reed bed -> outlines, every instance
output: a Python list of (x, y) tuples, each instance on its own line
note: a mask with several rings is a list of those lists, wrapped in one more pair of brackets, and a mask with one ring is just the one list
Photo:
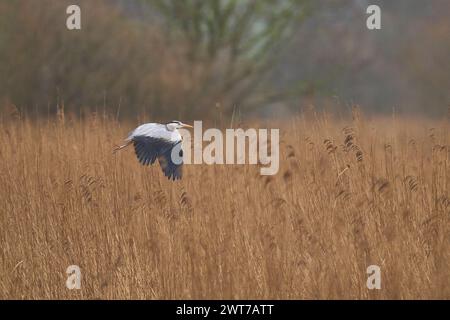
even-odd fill
[[(357, 109), (348, 121), (317, 112), (302, 114), (285, 121), (264, 123), (265, 127), (280, 129), (280, 170), (276, 176), (260, 176), (258, 165), (185, 165), (183, 181), (171, 182), (163, 176), (158, 165), (144, 167), (139, 164), (131, 148), (113, 156), (112, 150), (137, 123), (115, 121), (95, 115), (83, 120), (58, 118), (51, 120), (1, 119), (0, 131), (0, 298), (5, 299), (436, 299), (450, 299), (450, 138), (448, 121), (392, 117), (364, 119)], [(81, 290), (68, 290), (65, 285), (68, 265), (79, 265), (82, 273)], [(382, 290), (368, 290), (366, 269), (370, 264), (381, 267)]]

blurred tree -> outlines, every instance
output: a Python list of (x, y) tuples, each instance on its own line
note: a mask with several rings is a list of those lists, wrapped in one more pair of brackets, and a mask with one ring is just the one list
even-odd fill
[[(145, 112), (153, 117), (170, 118), (180, 117), (191, 118), (199, 116), (206, 118), (216, 110), (215, 105), (223, 106), (222, 112), (230, 112), (235, 105), (247, 109), (256, 98), (259, 105), (272, 98), (282, 99), (287, 93), (292, 94), (291, 87), (284, 92), (272, 91), (267, 77), (274, 68), (279, 53), (298, 23), (303, 21), (311, 9), (310, 0), (271, 1), (267, 0), (210, 0), (206, 1), (146, 0), (142, 2), (78, 1), (61, 0), (57, 2), (46, 0), (39, 2), (20, 0), (16, 1), (0, 1), (0, 97), (13, 103), (21, 110), (43, 113), (51, 112), (59, 105), (64, 104), (67, 111), (79, 112), (80, 108), (100, 110), (111, 108), (113, 113), (134, 114)], [(74, 3), (80, 5), (82, 12), (82, 30), (70, 31), (66, 28), (66, 7)], [(135, 9), (142, 5), (142, 16), (137, 16), (121, 9), (130, 7)]]
[[(18, 1), (0, 1), (0, 99), (16, 105), (22, 112), (44, 114), (54, 114), (56, 107), (64, 105), (66, 109), (80, 115), (82, 108), (89, 112), (94, 110), (123, 115), (134, 115), (145, 112), (159, 114), (163, 118), (175, 110), (158, 109), (161, 101), (166, 97), (171, 97), (166, 102), (175, 107), (180, 104), (174, 92), (178, 83), (173, 75), (180, 69), (169, 70), (177, 59), (176, 52), (167, 48), (161, 31), (150, 23), (140, 23), (126, 16), (109, 1), (78, 1), (62, 0), (57, 2), (50, 0), (32, 1), (20, 0)], [(82, 29), (74, 31), (66, 30), (66, 7), (74, 2), (82, 7)], [(164, 80), (169, 76), (173, 81)]]
[(142, 0), (161, 13), (171, 40), (177, 43), (181, 41), (185, 43), (185, 55), (190, 65), (190, 79), (193, 84), (185, 102), (186, 112), (195, 112), (206, 106), (210, 108), (218, 102), (226, 111), (230, 111), (235, 105), (249, 107), (255, 99), (260, 104), (273, 99), (283, 99), (288, 95), (299, 93), (293, 88), (288, 88), (282, 92), (271, 92), (265, 81), (277, 62), (277, 55), (295, 31), (296, 27), (312, 12), (312, 2), (308, 0), (291, 0), (283, 1), (261, 0), (210, 0), (206, 1), (198, 0), (179, 1), (175, 0)]
[[(104, 111), (122, 116), (134, 116), (145, 113), (147, 119), (162, 121), (173, 118), (217, 118), (217, 111), (230, 114), (234, 108), (269, 113), (280, 113), (281, 107), (312, 103), (335, 96), (344, 102), (356, 102), (373, 112), (391, 112), (393, 106), (401, 106), (406, 111), (418, 110), (439, 115), (449, 101), (448, 43), (449, 25), (448, 19), (449, 1), (434, 0), (426, 3), (416, 0), (380, 1), (383, 11), (382, 24), (389, 26), (375, 33), (365, 28), (365, 4), (358, 0), (341, 1), (335, 0), (182, 0), (96, 0), (39, 0), (0, 0), (0, 106), (13, 104), (27, 113), (54, 114), (57, 105), (64, 105), (66, 111), (81, 114), (80, 109)], [(71, 4), (79, 4), (82, 11), (82, 30), (70, 31), (66, 28), (66, 7)]]

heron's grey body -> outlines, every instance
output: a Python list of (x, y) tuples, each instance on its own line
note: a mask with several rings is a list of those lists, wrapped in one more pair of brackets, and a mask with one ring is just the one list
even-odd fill
[(126, 140), (130, 141), (137, 136), (143, 136), (152, 137), (157, 139), (161, 139), (168, 142), (175, 143), (181, 141), (181, 136), (177, 129), (170, 126), (168, 127), (169, 124), (149, 123), (141, 125), (131, 132)]
[(144, 165), (153, 164), (157, 159), (166, 177), (173, 180), (182, 179), (182, 157), (183, 155), (181, 147), (182, 138), (177, 129), (183, 127), (191, 127), (178, 121), (173, 121), (166, 124), (153, 123), (149, 123), (141, 125), (131, 132), (126, 139), (127, 143), (115, 150), (119, 150), (128, 145), (133, 143), (136, 155), (140, 163)]

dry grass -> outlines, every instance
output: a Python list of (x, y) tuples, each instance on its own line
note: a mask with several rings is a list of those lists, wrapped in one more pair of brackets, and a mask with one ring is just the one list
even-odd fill
[[(450, 166), (449, 123), (407, 119), (376, 119), (364, 122), (356, 112), (352, 121), (338, 121), (326, 116), (303, 116), (286, 123), (271, 125), (281, 128), (281, 163), (279, 175), (271, 177), (260, 176), (258, 166), (218, 166), (196, 165), (186, 166), (184, 180), (170, 183), (162, 175), (158, 166), (140, 167), (131, 149), (113, 157), (111, 150), (135, 124), (113, 124), (94, 117), (86, 121), (54, 121), (30, 122), (25, 120), (3, 121), (0, 125), (0, 298), (168, 299), (177, 298), (282, 298), (291, 299), (306, 298), (395, 299), (450, 298)], [(80, 265), (82, 273), (82, 289), (69, 291), (65, 286), (66, 268), (72, 264)], [(382, 290), (366, 289), (366, 267), (372, 264), (380, 265), (382, 272)]]

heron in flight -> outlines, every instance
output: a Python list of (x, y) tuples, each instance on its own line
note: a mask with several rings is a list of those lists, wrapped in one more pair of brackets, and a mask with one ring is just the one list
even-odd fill
[(182, 175), (182, 160), (183, 152), (181, 148), (182, 137), (177, 129), (182, 128), (194, 128), (190, 125), (177, 121), (172, 121), (166, 124), (152, 123), (143, 124), (134, 129), (125, 140), (125, 144), (119, 146), (114, 149), (115, 152), (124, 148), (133, 143), (136, 155), (140, 163), (144, 165), (153, 164), (157, 159), (166, 177), (170, 180), (181, 179)]

